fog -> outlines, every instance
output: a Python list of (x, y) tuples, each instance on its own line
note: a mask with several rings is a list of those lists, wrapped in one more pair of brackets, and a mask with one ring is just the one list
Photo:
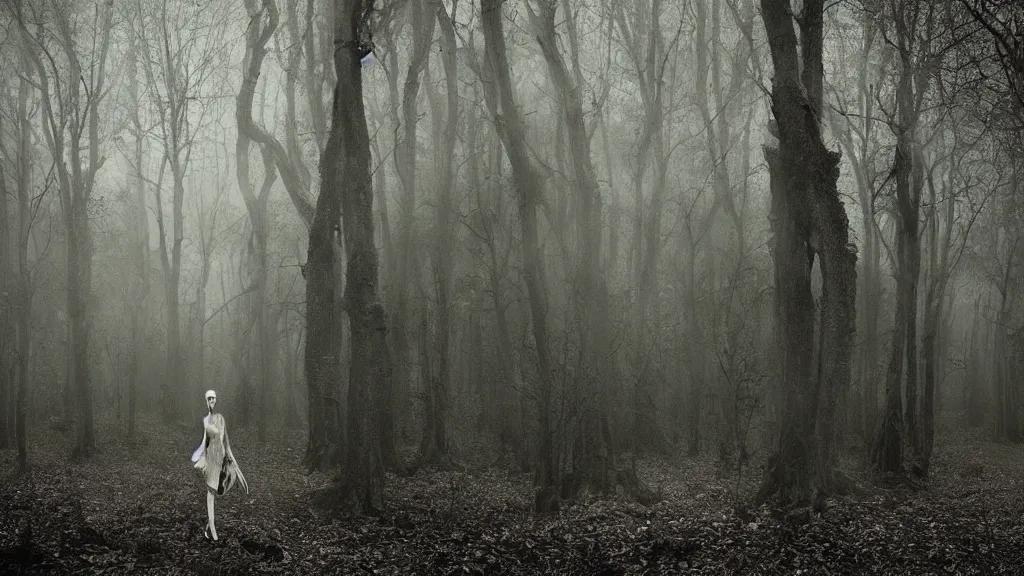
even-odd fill
[[(254, 454), (298, 474), (313, 474), (334, 504), (358, 514), (405, 508), (402, 483), (425, 474), (501, 474), (518, 480), (533, 514), (552, 514), (594, 495), (656, 507), (672, 500), (663, 485), (701, 468), (726, 485), (732, 502), (807, 508), (894, 481), (917, 487), (943, 484), (966, 436), (985, 448), (1024, 440), (1022, 260), (1024, 216), (1017, 200), (1024, 181), (1024, 10), (1013, 0), (327, 0), (159, 1), (0, 0), (0, 444), (13, 475), (57, 463), (111, 467), (108, 455), (125, 447), (144, 463), (169, 462), (182, 469), (211, 409), (201, 400), (212, 388), (250, 486), (273, 493), (275, 469)], [(181, 437), (177, 449), (154, 441)]]

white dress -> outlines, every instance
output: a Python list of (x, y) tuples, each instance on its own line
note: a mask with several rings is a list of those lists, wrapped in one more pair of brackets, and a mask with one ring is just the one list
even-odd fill
[(248, 494), (249, 490), (244, 476), (238, 466), (231, 449), (226, 427), (226, 422), (220, 413), (208, 414), (203, 420), (204, 428), (204, 437), (202, 442), (194, 452), (191, 459), (195, 463), (194, 467), (203, 473), (208, 490), (212, 493), (218, 495), (226, 494), (237, 480)]

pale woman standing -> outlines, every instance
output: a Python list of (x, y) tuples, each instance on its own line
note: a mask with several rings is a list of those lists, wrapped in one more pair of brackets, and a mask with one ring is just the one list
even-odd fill
[(206, 494), (208, 521), (204, 534), (206, 539), (218, 540), (214, 518), (214, 502), (216, 497), (227, 493), (237, 480), (248, 494), (248, 487), (244, 476), (239, 468), (232, 452), (223, 415), (215, 411), (217, 400), (215, 391), (209, 390), (205, 394), (208, 413), (203, 419), (204, 435), (202, 443), (197, 447), (192, 456), (194, 467), (203, 473), (207, 490)]

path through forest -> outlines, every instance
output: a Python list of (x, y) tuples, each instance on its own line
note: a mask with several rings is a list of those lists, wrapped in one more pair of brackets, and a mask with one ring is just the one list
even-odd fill
[(460, 473), (420, 473), (410, 479), (389, 478), (388, 509), (380, 518), (339, 518), (320, 503), (331, 479), (320, 474), (306, 475), (301, 468), (302, 434), (279, 438), (263, 453), (247, 430), (232, 433), (233, 446), (253, 491), (248, 496), (236, 490), (217, 501), (217, 526), (222, 541), (213, 545), (201, 539), (206, 510), (201, 483), (187, 459), (196, 432), (164, 428), (147, 421), (139, 440), (135, 445), (109, 430), (99, 437), (100, 454), (91, 462), (66, 465), (66, 440), (55, 430), (33, 432), (33, 469), (28, 477), (13, 475), (14, 454), (0, 451), (0, 562), (3, 573), (174, 574), (629, 574), (694, 573), (792, 574), (803, 568), (811, 574), (1021, 574), (1024, 541), (1024, 447), (984, 442), (980, 431), (949, 431), (938, 450), (931, 487), (919, 492), (873, 488), (862, 496), (830, 501), (825, 512), (783, 515), (734, 507), (735, 476), (720, 473), (711, 461), (645, 462), (640, 475), (663, 494), (664, 500), (649, 509), (612, 498), (565, 507), (557, 516), (534, 516), (529, 477), (490, 469)]

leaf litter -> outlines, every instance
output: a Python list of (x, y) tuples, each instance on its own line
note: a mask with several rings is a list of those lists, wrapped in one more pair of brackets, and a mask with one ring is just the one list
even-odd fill
[(551, 515), (534, 515), (530, 476), (492, 468), (440, 472), (420, 471), (408, 478), (388, 476), (387, 509), (376, 517), (341, 515), (320, 505), (315, 494), (329, 494), (331, 476), (306, 472), (301, 466), (303, 434), (288, 432), (260, 449), (253, 434), (241, 429), (232, 441), (250, 483), (251, 494), (236, 490), (216, 501), (219, 543), (204, 542), (205, 498), (201, 482), (188, 460), (189, 430), (144, 421), (142, 430), (161, 430), (130, 445), (112, 431), (99, 437), (99, 454), (89, 461), (69, 462), (66, 455), (69, 438), (42, 429), (31, 449), (30, 473), (14, 475), (14, 453), (0, 451), (0, 572), (7, 574), (490, 574), (1024, 574), (1024, 447), (992, 444), (970, 435), (952, 438), (936, 448), (933, 476), (925, 490), (868, 486), (859, 496), (831, 499), (823, 511), (798, 514), (745, 506), (758, 473), (745, 471), (753, 480), (741, 487), (711, 459), (641, 460), (637, 472), (662, 498), (647, 508), (618, 495), (582, 499)]

